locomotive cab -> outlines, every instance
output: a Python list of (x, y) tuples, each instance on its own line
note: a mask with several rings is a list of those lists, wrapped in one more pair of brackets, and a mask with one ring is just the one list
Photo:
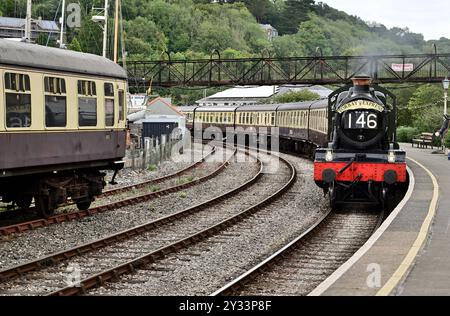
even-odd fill
[(371, 77), (355, 77), (353, 81), (353, 86), (342, 88), (331, 95), (329, 99), (329, 142), (324, 146), (316, 150), (314, 166), (314, 176), (316, 184), (329, 194), (331, 207), (341, 203), (376, 204), (385, 207), (389, 192), (394, 191), (398, 185), (406, 182), (406, 173), (405, 152), (401, 151), (395, 140), (396, 111), (395, 96), (388, 91), (380, 87), (371, 85)]

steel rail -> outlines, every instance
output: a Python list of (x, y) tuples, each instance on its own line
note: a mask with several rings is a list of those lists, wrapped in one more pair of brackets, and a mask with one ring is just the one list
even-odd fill
[[(284, 246), (264, 260), (237, 277), (210, 295), (211, 296), (230, 296), (248, 283), (252, 281), (259, 275), (270, 268), (289, 253), (301, 247), (300, 244), (309, 238), (313, 238), (316, 232), (321, 229), (324, 224), (333, 211), (330, 209), (305, 231), (293, 240)], [(381, 224), (384, 215), (384, 211), (381, 211), (376, 226), (373, 230), (372, 235)]]
[(221, 173), (229, 165), (230, 161), (236, 154), (238, 150), (234, 150), (233, 154), (223, 163), (211, 173), (201, 178), (182, 184), (174, 186), (154, 192), (137, 196), (119, 201), (96, 207), (83, 211), (78, 211), (55, 215), (46, 219), (44, 218), (20, 223), (2, 227), (0, 227), (0, 235), (8, 235), (16, 233), (20, 233), (25, 231), (57, 224), (68, 221), (77, 220), (82, 218), (109, 211), (119, 208), (132, 205), (138, 204), (155, 198), (160, 197), (189, 188), (207, 181)]
[(217, 224), (205, 229), (186, 238), (182, 239), (132, 260), (104, 271), (85, 279), (80, 282), (79, 286), (67, 287), (48, 294), (50, 296), (64, 296), (85, 294), (90, 289), (101, 286), (110, 281), (117, 280), (122, 275), (132, 273), (137, 269), (148, 264), (163, 258), (168, 254), (172, 253), (191, 245), (199, 242), (222, 231), (227, 228), (234, 225), (257, 212), (263, 207), (269, 204), (282, 195), (295, 183), (297, 174), (294, 166), (288, 161), (281, 157), (277, 157), (290, 168), (290, 176), (288, 181), (277, 191), (262, 201), (233, 216), (230, 217)]

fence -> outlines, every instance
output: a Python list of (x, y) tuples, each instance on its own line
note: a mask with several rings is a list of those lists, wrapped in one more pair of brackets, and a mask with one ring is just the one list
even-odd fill
[(133, 148), (137, 144), (132, 144), (131, 149), (127, 150), (125, 161), (125, 168), (142, 169), (146, 169), (150, 166), (159, 164), (162, 162), (171, 158), (172, 150), (173, 148), (180, 140), (176, 138), (172, 138), (165, 135), (161, 135), (161, 141), (157, 138), (144, 138), (141, 148)]

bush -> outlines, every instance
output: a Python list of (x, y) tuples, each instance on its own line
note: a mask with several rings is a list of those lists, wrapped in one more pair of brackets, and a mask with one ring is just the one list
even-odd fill
[(444, 138), (444, 143), (447, 148), (450, 148), (450, 132), (447, 132)]
[(419, 133), (418, 129), (414, 127), (404, 126), (400, 126), (402, 127), (398, 127), (397, 132), (397, 142), (412, 142), (413, 137)]

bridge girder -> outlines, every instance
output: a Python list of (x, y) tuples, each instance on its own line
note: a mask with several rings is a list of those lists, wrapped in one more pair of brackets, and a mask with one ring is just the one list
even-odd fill
[(348, 84), (353, 76), (363, 74), (371, 76), (376, 83), (404, 83), (409, 82), (424, 83), (441, 82), (450, 72), (450, 54), (415, 54), (410, 55), (354, 56), (325, 56), (272, 58), (268, 57), (237, 59), (225, 59), (215, 58), (200, 60), (175, 60), (141, 61), (127, 62), (127, 69), (129, 77), (129, 87), (139, 89), (149, 87), (150, 83), (154, 87), (223, 86), (246, 85), (316, 84)]

